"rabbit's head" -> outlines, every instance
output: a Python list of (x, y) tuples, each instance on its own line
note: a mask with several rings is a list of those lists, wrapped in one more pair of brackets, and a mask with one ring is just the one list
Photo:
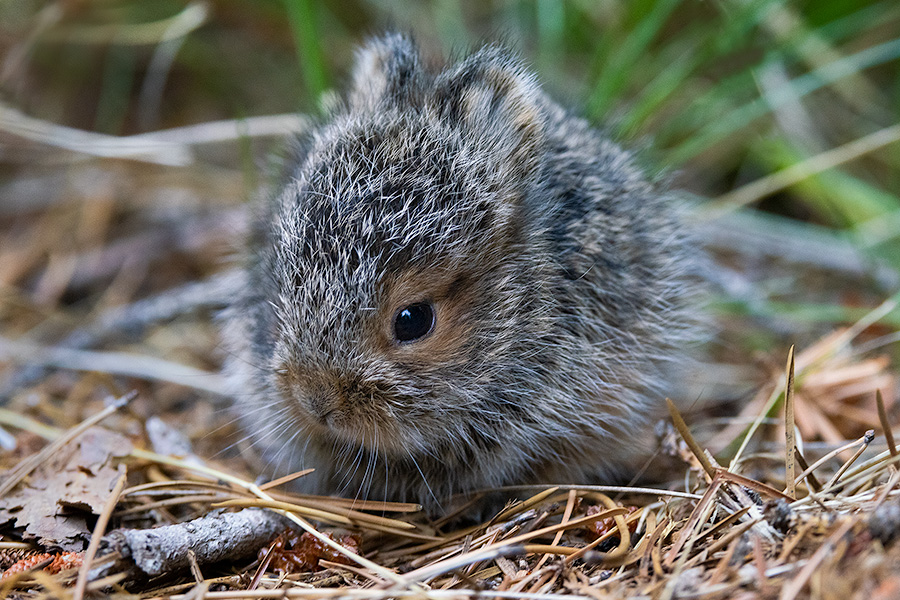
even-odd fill
[(274, 207), (268, 246), (260, 251), (272, 280), (264, 335), (270, 335), (271, 361), (266, 367), (283, 414), (306, 434), (388, 455), (435, 454), (447, 447), (499, 442), (514, 410), (522, 410), (535, 394), (531, 374), (544, 366), (552, 291), (548, 287), (546, 250), (538, 240), (551, 205), (534, 206), (533, 196), (541, 188), (543, 129), (541, 97), (532, 78), (503, 54), (489, 47), (442, 73), (425, 70), (411, 42), (397, 35), (376, 40), (360, 52), (352, 89), (343, 107), (305, 142), (304, 154)]

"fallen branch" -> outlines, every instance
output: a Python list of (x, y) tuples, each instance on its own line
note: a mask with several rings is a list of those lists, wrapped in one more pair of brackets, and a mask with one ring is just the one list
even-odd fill
[(110, 565), (104, 565), (91, 571), (90, 579), (95, 580), (120, 571), (126, 571), (133, 575), (155, 576), (189, 570), (190, 566), (189, 555), (192, 551), (199, 566), (225, 561), (237, 562), (249, 559), (287, 527), (288, 521), (274, 512), (257, 509), (246, 509), (241, 511), (215, 514), (182, 523), (144, 530), (122, 529), (108, 533), (101, 542), (100, 555), (118, 554), (119, 558)]

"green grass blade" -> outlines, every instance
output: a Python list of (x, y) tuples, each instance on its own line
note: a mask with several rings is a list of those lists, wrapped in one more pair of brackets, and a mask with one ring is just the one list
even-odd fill
[(316, 19), (315, 3), (310, 0), (283, 0), (287, 12), (292, 34), (294, 38), (297, 56), (307, 90), (311, 99), (315, 103), (328, 86), (328, 78), (321, 48), (320, 29), (317, 24)]

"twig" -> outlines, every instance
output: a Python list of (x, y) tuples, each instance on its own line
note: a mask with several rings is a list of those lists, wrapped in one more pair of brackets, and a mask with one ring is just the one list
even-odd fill
[[(563, 523), (567, 523), (571, 517), (577, 497), (577, 490), (570, 490), (568, 496), (567, 502), (564, 511), (561, 522)], [(533, 570), (537, 570), (541, 568), (552, 555), (549, 553), (545, 553), (538, 562)], [(557, 546), (562, 538), (564, 531), (560, 530), (556, 534), (550, 546), (553, 547)]]
[(671, 399), (667, 398), (666, 403), (674, 424), (676, 428), (711, 480), (715, 476), (716, 470), (711, 463), (705, 452), (696, 441), (691, 434), (689, 429)]
[(144, 530), (132, 529), (116, 530), (103, 537), (104, 554), (116, 552), (124, 558), (110, 566), (98, 569), (91, 573), (92, 578), (103, 576), (112, 570), (128, 569), (132, 565), (147, 577), (190, 568), (189, 550), (194, 552), (196, 562), (201, 565), (227, 560), (235, 562), (254, 555), (259, 547), (267, 543), (285, 529), (286, 523), (282, 517), (270, 511), (255, 509), (246, 509), (238, 512), (213, 514), (186, 522)]
[(560, 489), (559, 486), (554, 486), (540, 492), (529, 498), (521, 502), (517, 503), (502, 511), (493, 518), (491, 522), (499, 522), (507, 520), (514, 515), (523, 512), (540, 503)]
[(303, 115), (290, 113), (286, 114), (257, 116), (244, 119), (238, 119), (214, 121), (130, 136), (121, 139), (136, 141), (175, 143), (189, 145), (197, 145), (236, 141), (249, 138), (272, 137), (287, 137), (293, 134), (301, 133), (310, 127), (311, 120)]
[(792, 499), (796, 497), (796, 485), (795, 481), (796, 469), (794, 450), (796, 446), (795, 433), (794, 398), (794, 345), (789, 348), (786, 371), (785, 402), (785, 437), (786, 441), (785, 454), (785, 463), (787, 487), (786, 492)]
[[(403, 577), (404, 583), (424, 581), (474, 562), (486, 560), (485, 556), (492, 550), (518, 546), (522, 542), (541, 536), (550, 534), (561, 530), (577, 528), (602, 519), (624, 514), (626, 509), (620, 507), (564, 523), (550, 526), (518, 535), (507, 540), (503, 540), (489, 545), (476, 551), (470, 552), (423, 567), (407, 573)], [(516, 553), (521, 554), (523, 550), (519, 547)], [(500, 554), (504, 556), (509, 554)]]
[(302, 470), (267, 482), (259, 486), (261, 490), (266, 491), (280, 486), (290, 482), (296, 479), (307, 475), (313, 472), (315, 469), (310, 468), (308, 469)]
[[(241, 590), (211, 591), (204, 596), (209, 600), (233, 600), (302, 598), (317, 599), (332, 599), (345, 598), (349, 600), (386, 600), (390, 598), (399, 598), (413, 600), (433, 599), (438, 600), (458, 600), (469, 597), (485, 598), (535, 600), (585, 600), (583, 595), (547, 593), (533, 593), (510, 590), (481, 590), (469, 593), (465, 590), (452, 589), (440, 590), (412, 590), (404, 591), (392, 590), (340, 588), (294, 588), (269, 589), (248, 591)], [(172, 596), (173, 600), (188, 600), (186, 595)]]
[(82, 600), (88, 580), (93, 560), (101, 543), (104, 532), (126, 482), (126, 474), (123, 470), (119, 476), (108, 499), (99, 515), (88, 546), (84, 554), (83, 560), (73, 592), (73, 600)]
[(31, 117), (8, 105), (0, 103), (0, 130), (28, 140), (67, 150), (102, 158), (127, 158), (167, 166), (185, 166), (193, 164), (194, 158), (188, 147), (177, 144), (147, 140), (136, 143), (128, 138), (123, 138), (67, 127)]
[(877, 388), (876, 393), (876, 401), (879, 419), (888, 447), (892, 456), (897, 456), (898, 452), (896, 446), (892, 430), (886, 411), (882, 395), (881, 390)]
[(285, 137), (293, 133), (301, 132), (309, 127), (309, 119), (295, 114), (262, 116), (239, 120), (218, 121), (163, 131), (122, 137), (118, 137), (59, 125), (31, 117), (8, 105), (0, 103), (0, 130), (31, 141), (96, 157), (138, 160), (145, 162), (167, 166), (192, 166), (196, 161), (190, 146), (200, 144), (213, 143), (258, 137)]
[[(129, 456), (136, 458), (180, 468), (190, 472), (198, 473), (214, 480), (230, 483), (266, 501), (274, 501), (273, 497), (261, 490), (257, 486), (231, 474), (211, 468), (207, 466), (169, 456), (159, 454), (134, 447)], [(277, 511), (325, 544), (351, 560), (379, 574), (382, 578), (403, 585), (407, 585), (402, 577), (391, 571), (353, 552), (315, 529), (309, 522), (297, 515), (287, 512)], [(29, 430), (50, 437), (59, 434), (30, 420), (24, 420), (19, 424)], [(414, 589), (419, 589), (419, 585), (412, 585)]]
[(245, 507), (268, 508), (298, 513), (316, 519), (343, 525), (353, 525), (364, 524), (375, 525), (396, 530), (399, 536), (405, 530), (416, 530), (416, 526), (407, 522), (350, 510), (344, 510), (341, 514), (331, 510), (323, 510), (294, 503), (255, 499), (241, 498), (222, 501), (214, 507)]
[[(641, 495), (665, 496), (689, 499), (698, 500), (703, 496), (694, 493), (656, 488), (603, 485), (588, 485), (554, 484), (552, 489), (573, 490), (592, 492), (632, 494)], [(499, 492), (503, 492), (523, 490), (542, 489), (547, 485), (532, 485), (504, 486), (492, 490)]]
[(833, 476), (826, 485), (825, 488), (827, 490), (834, 486), (839, 481), (841, 477), (866, 449), (870, 443), (874, 440), (874, 430), (868, 430), (862, 438), (863, 442), (859, 449), (845, 462)]
[(808, 475), (812, 473), (822, 465), (844, 451), (854, 447), (858, 445), (866, 443), (867, 436), (865, 434), (864, 436), (837, 448), (826, 454), (816, 461), (806, 469), (796, 478), (795, 482), (798, 482)]
[(209, 9), (206, 2), (195, 2), (190, 3), (178, 13), (170, 17), (151, 22), (126, 25), (115, 23), (104, 23), (92, 25), (81, 24), (52, 30), (47, 34), (46, 38), (59, 42), (73, 44), (150, 45), (183, 37), (202, 26), (207, 20)]
[(222, 377), (214, 373), (155, 357), (123, 352), (111, 352), (93, 351), (44, 346), (0, 337), (0, 358), (9, 361), (36, 363), (47, 366), (83, 371), (95, 371), (144, 379), (168, 382), (221, 395), (227, 395), (226, 387)]
[[(863, 331), (893, 311), (900, 302), (900, 292), (898, 292), (865, 315), (845, 331), (828, 336), (828, 347), (832, 353), (838, 349), (848, 344)], [(776, 403), (781, 394), (774, 388), (763, 409), (748, 429), (737, 451), (729, 464), (728, 470), (733, 472), (740, 463), (740, 459), (753, 436)], [(797, 355), (797, 371), (803, 371), (817, 361), (823, 358), (825, 348), (820, 348), (821, 342)], [(811, 354), (814, 349), (816, 353)]]
[[(171, 457), (139, 449), (133, 449), (132, 456), (144, 458), (153, 461), (174, 466), (198, 473), (229, 483), (246, 490), (265, 501), (274, 502), (273, 498), (254, 484), (233, 475), (203, 465), (199, 465)], [(291, 512), (277, 510), (277, 514), (281, 514), (326, 545), (355, 562), (373, 571), (384, 579), (404, 586), (409, 585), (401, 576), (359, 555), (320, 532), (305, 519)], [(412, 586), (418, 588), (417, 583)]]
[(735, 210), (793, 185), (813, 176), (865, 155), (886, 146), (900, 141), (900, 123), (883, 129), (833, 149), (808, 158), (770, 175), (757, 180), (724, 194), (708, 207), (710, 219), (718, 218), (721, 214)]
[[(81, 350), (100, 345), (115, 335), (135, 335), (149, 327), (203, 309), (212, 310), (224, 308), (227, 299), (232, 297), (239, 286), (239, 272), (227, 271), (212, 276), (202, 281), (194, 282), (147, 297), (125, 306), (112, 308), (104, 312), (92, 323), (71, 333), (55, 347), (70, 350)], [(44, 376), (49, 365), (32, 364), (13, 375), (0, 388), (0, 396), (20, 388), (30, 386)]]
[[(803, 472), (807, 473), (806, 477), (809, 485), (813, 490), (815, 492), (820, 491), (822, 487), (820, 483), (813, 472), (809, 470), (809, 465), (802, 454), (799, 449), (795, 447), (795, 457)], [(799, 483), (803, 478), (797, 478), (796, 482)]]

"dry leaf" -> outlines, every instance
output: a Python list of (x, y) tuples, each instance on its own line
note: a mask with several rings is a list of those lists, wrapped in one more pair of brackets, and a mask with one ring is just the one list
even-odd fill
[(125, 468), (114, 459), (129, 455), (132, 447), (130, 441), (122, 435), (96, 426), (87, 431), (41, 465), (23, 482), (4, 498), (0, 507), (0, 523), (10, 523), (19, 528), (24, 528), (23, 539), (37, 540), (40, 545), (60, 547), (65, 550), (82, 550), (90, 535), (88, 520), (89, 514), (98, 514), (107, 499), (118, 476)]

